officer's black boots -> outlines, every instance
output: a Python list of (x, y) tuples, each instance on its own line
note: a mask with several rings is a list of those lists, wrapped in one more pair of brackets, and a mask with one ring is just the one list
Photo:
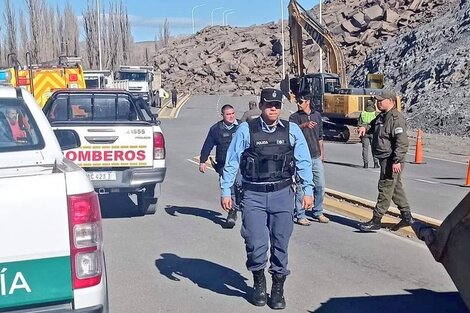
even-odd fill
[(368, 168), (368, 163), (366, 162), (364, 162), (363, 168)]
[(228, 212), (228, 213), (226, 221), (226, 227), (229, 228), (233, 228), (235, 225), (237, 218), (237, 210), (233, 209)]
[(381, 221), (382, 217), (374, 214), (371, 220), (367, 222), (360, 225), (360, 230), (366, 232), (378, 230), (381, 228)]
[(254, 282), (253, 289), (252, 303), (256, 306), (263, 306), (265, 305), (267, 300), (266, 285), (266, 280), (264, 272), (264, 270), (265, 269), (257, 271), (253, 271)]
[(409, 226), (411, 225), (413, 221), (412, 217), (411, 212), (407, 211), (408, 212), (401, 212), (401, 217), (402, 217), (401, 221), (391, 229), (395, 231), (398, 230), (403, 227)]
[(268, 304), (269, 305), (271, 309), (284, 309), (286, 306), (286, 302), (283, 293), (284, 293), (284, 289), (283, 289), (286, 276), (279, 274), (273, 274), (272, 277), (273, 282), (272, 286), (271, 293)]

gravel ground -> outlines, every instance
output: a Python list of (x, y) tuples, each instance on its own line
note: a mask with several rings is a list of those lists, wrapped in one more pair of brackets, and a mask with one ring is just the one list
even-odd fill
[[(423, 145), (423, 155), (425, 159), (428, 156), (438, 158), (466, 163), (469, 162), (470, 152), (470, 137), (448, 136), (444, 135), (423, 133), (422, 139)], [(410, 140), (410, 152), (414, 152), (416, 145), (417, 131), (410, 130), (408, 132), (408, 136)]]

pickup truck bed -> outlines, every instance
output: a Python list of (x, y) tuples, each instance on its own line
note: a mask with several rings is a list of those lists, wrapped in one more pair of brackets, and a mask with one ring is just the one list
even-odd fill
[(141, 214), (155, 213), (156, 205), (161, 192), (161, 185), (166, 175), (164, 137), (158, 122), (153, 116), (144, 101), (136, 101), (131, 94), (125, 91), (113, 90), (65, 90), (55, 92), (49, 99), (43, 110), (54, 130), (71, 130), (75, 131), (80, 141), (80, 147), (65, 152), (65, 157), (72, 161), (84, 169), (93, 183), (94, 188), (99, 194), (124, 193), (137, 195), (137, 204)]

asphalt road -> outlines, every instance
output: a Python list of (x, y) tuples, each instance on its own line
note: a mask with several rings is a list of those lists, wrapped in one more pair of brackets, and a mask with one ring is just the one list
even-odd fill
[[(223, 105), (228, 99), (215, 96), (192, 97), (181, 111), (177, 119), (163, 120), (162, 125), (166, 137), (168, 170), (157, 213), (151, 216), (137, 217), (135, 205), (128, 199), (114, 196), (101, 199), (102, 207), (111, 313), (144, 312), (270, 312), (268, 307), (260, 308), (252, 306), (248, 301), (252, 279), (245, 267), (245, 254), (239, 223), (231, 230), (223, 228), (225, 216), (219, 207), (218, 178), (213, 171), (201, 175), (191, 159), (198, 154), (208, 129), (218, 118), (217, 99)], [(326, 225), (316, 223), (309, 227), (296, 226), (291, 240), (289, 266), (292, 272), (286, 281), (285, 292), (288, 312), (467, 312), (453, 284), (441, 265), (435, 262), (424, 244), (396, 236), (386, 231), (366, 234), (357, 231), (355, 221), (330, 213), (331, 222)], [(362, 169), (329, 163), (328, 173), (335, 167), (344, 172), (343, 181), (349, 172), (364, 173)], [(229, 99), (243, 111), (247, 105), (246, 98)], [(333, 150), (341, 146), (328, 146), (328, 161), (346, 162), (339, 158), (333, 158)], [(331, 185), (334, 178), (331, 174), (328, 179)]]

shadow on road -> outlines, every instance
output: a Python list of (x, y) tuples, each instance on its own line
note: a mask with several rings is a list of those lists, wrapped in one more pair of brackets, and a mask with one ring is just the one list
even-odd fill
[(213, 210), (204, 209), (193, 207), (186, 207), (174, 206), (170, 205), (165, 208), (165, 210), (168, 214), (175, 217), (179, 214), (184, 215), (192, 215), (197, 217), (201, 217), (209, 220), (216, 224), (221, 226), (222, 228), (226, 228), (225, 223), (226, 225), (226, 219), (221, 212), (211, 211)]
[(247, 279), (237, 272), (231, 269), (209, 261), (201, 259), (187, 258), (180, 257), (171, 253), (162, 253), (160, 259), (155, 260), (155, 265), (161, 274), (174, 281), (180, 281), (180, 276), (188, 279), (201, 288), (203, 288), (219, 294), (230, 296), (240, 297), (248, 300), (248, 295), (251, 290), (246, 283)]
[(136, 205), (134, 203), (126, 194), (110, 194), (106, 195), (99, 195), (102, 218), (121, 218), (136, 217), (141, 216)]
[(328, 161), (325, 160), (324, 163), (336, 165), (349, 167), (356, 168), (362, 168), (362, 166), (360, 165), (353, 164), (340, 162)]
[(324, 215), (330, 219), (330, 222), (335, 223), (336, 223), (350, 227), (360, 232), (359, 227), (361, 221), (358, 221), (358, 220), (332, 214), (324, 213)]
[(413, 290), (404, 290), (411, 294), (397, 295), (375, 296), (354, 297), (332, 298), (322, 304), (320, 308), (314, 311), (307, 311), (313, 313), (340, 313), (344, 312), (353, 313), (373, 312), (388, 313), (406, 312), (421, 313), (435, 312), (456, 313), (463, 313), (468, 312), (462, 300), (457, 292), (436, 292), (424, 289), (415, 289)]
[[(365, 232), (360, 230), (360, 224), (367, 221), (360, 221), (355, 219), (351, 219), (346, 217), (340, 216), (324, 213), (324, 215), (330, 219), (330, 222), (337, 223), (343, 225), (348, 226), (354, 229), (355, 229), (354, 233), (369, 234), (375, 233), (375, 231), (369, 232)], [(392, 230), (396, 225), (396, 223), (392, 223), (382, 222), (381, 224), (381, 228), (384, 229), (388, 229)]]

